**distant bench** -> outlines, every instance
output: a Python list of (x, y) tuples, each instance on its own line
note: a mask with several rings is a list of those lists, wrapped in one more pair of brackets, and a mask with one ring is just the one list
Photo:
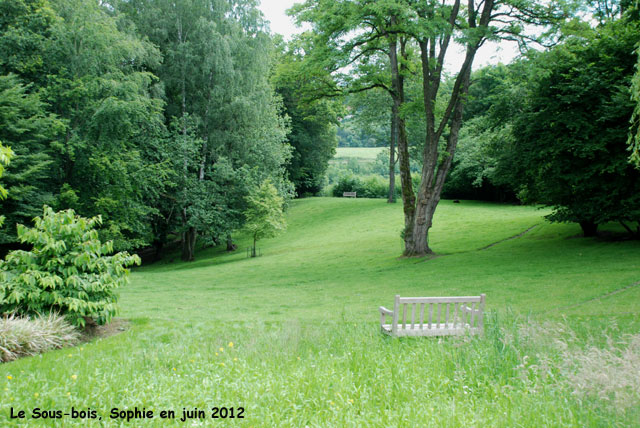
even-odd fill
[[(483, 334), (484, 328), (484, 317), (485, 293), (478, 296), (438, 297), (405, 297), (395, 296), (394, 310), (391, 311), (381, 306), (379, 310), (381, 314), (381, 329), (383, 333), (393, 336), (437, 336), (475, 334)], [(386, 316), (392, 317), (392, 324), (385, 324)], [(407, 317), (410, 310), (409, 323)], [(402, 313), (400, 318), (401, 305)]]
[(343, 197), (349, 197), (356, 198), (357, 196), (357, 192), (343, 192)]

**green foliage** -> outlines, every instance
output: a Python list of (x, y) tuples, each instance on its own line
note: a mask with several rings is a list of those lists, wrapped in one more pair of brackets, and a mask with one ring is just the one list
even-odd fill
[[(333, 197), (342, 197), (344, 192), (357, 192), (357, 197), (366, 198), (387, 198), (389, 189), (389, 181), (381, 176), (377, 175), (352, 175), (348, 174), (340, 177), (336, 183), (332, 186), (331, 190)], [(397, 198), (401, 196), (401, 189), (398, 181), (396, 181), (395, 193)]]
[[(167, 169), (169, 153), (162, 115), (163, 102), (160, 98), (159, 81), (148, 70), (160, 61), (160, 55), (155, 47), (135, 34), (123, 22), (123, 17), (102, 5), (76, 0), (56, 0), (51, 3), (60, 18), (51, 28), (51, 41), (48, 53), (52, 73), (43, 92), (56, 113), (65, 120), (66, 128), (56, 143), (59, 171), (55, 177), (60, 195), (54, 205), (59, 209), (74, 208), (82, 215), (89, 217), (101, 215), (105, 225), (100, 234), (103, 240), (112, 240), (116, 249), (133, 249), (149, 244), (153, 239), (153, 232), (150, 224), (161, 194), (167, 191), (171, 173)], [(77, 197), (74, 206), (67, 205), (71, 191)]]
[[(14, 153), (11, 148), (4, 145), (0, 141), (0, 178), (3, 175), (6, 167), (10, 162), (14, 155)], [(0, 185), (0, 199), (5, 199), (8, 193), (4, 186)]]
[(55, 186), (54, 178), (57, 167), (55, 160), (54, 140), (60, 133), (64, 123), (46, 111), (46, 105), (42, 102), (38, 93), (30, 92), (31, 87), (23, 85), (16, 75), (11, 74), (6, 76), (0, 76), (0, 140), (9, 145), (16, 154), (16, 158), (6, 169), (3, 181), (9, 193), (8, 198), (2, 202), (2, 210), (10, 227), (3, 228), (0, 232), (0, 243), (16, 242), (15, 224), (28, 222), (41, 211), (44, 204), (52, 203)]
[(520, 60), (508, 65), (487, 66), (473, 73), (471, 78), (472, 82), (464, 112), (465, 121), (460, 133), (458, 145), (449, 175), (443, 189), (443, 196), (447, 198), (510, 201), (516, 201), (516, 178), (512, 175), (513, 160), (509, 158), (513, 144), (512, 122), (522, 109), (523, 97), (523, 87), (533, 67), (528, 62)]
[(636, 66), (636, 72), (633, 78), (632, 89), (632, 99), (635, 103), (630, 133), (628, 142), (632, 152), (631, 157), (631, 161), (635, 163), (640, 168), (640, 48), (638, 51), (638, 62)]
[(338, 112), (338, 104), (327, 99), (321, 100), (306, 100), (300, 89), (299, 81), (301, 72), (301, 59), (294, 51), (292, 42), (290, 47), (278, 46), (277, 65), (272, 79), (276, 92), (283, 98), (283, 111), (288, 117), (290, 121), (290, 132), (287, 136), (287, 141), (292, 148), (291, 158), (286, 167), (289, 178), (295, 187), (298, 196), (313, 195), (318, 193), (322, 187), (329, 160), (334, 156), (337, 142), (336, 133), (336, 127)]
[(113, 242), (101, 243), (96, 229), (102, 222), (100, 217), (88, 218), (78, 217), (72, 209), (55, 213), (50, 207), (45, 207), (43, 215), (34, 219), (34, 228), (18, 225), (18, 238), (21, 243), (33, 246), (31, 250), (17, 250), (10, 252), (0, 266), (3, 276), (0, 286), (0, 313), (16, 313), (22, 315), (34, 315), (52, 311), (62, 313), (73, 325), (84, 326), (87, 318), (94, 318), (98, 324), (108, 323), (117, 311), (117, 297), (115, 289), (127, 283), (128, 266), (141, 263), (139, 257), (122, 252), (113, 255)]
[(291, 184), (286, 178), (285, 167), (291, 155), (291, 148), (285, 141), (289, 125), (282, 113), (284, 107), (268, 81), (272, 68), (272, 43), (252, 0), (229, 1), (187, 0), (181, 2), (136, 0), (114, 3), (146, 38), (156, 45), (164, 60), (149, 67), (162, 82), (165, 97), (164, 122), (170, 124), (169, 139), (171, 146), (167, 151), (175, 176), (169, 197), (160, 203), (154, 222), (158, 241), (165, 241), (170, 232), (180, 233), (183, 244), (183, 260), (194, 260), (197, 237), (204, 236), (206, 242), (218, 242), (230, 237), (231, 233), (243, 225), (244, 196), (256, 185), (269, 177), (282, 195), (289, 197), (293, 192)]
[(72, 208), (84, 216), (102, 215), (105, 226), (100, 232), (103, 239), (113, 239), (115, 248), (130, 249), (150, 244), (154, 237), (151, 219), (156, 215), (160, 197), (171, 184), (167, 158), (169, 154), (162, 113), (161, 89), (158, 80), (147, 70), (160, 59), (157, 49), (139, 37), (109, 5), (75, 0), (9, 0), (1, 4), (0, 40), (0, 138), (12, 147), (18, 157), (7, 170), (8, 200), (2, 204), (10, 226), (0, 233), (0, 243), (16, 243), (15, 224), (29, 222), (47, 203), (59, 209)]
[[(0, 142), (0, 177), (2, 177), (6, 166), (10, 163), (11, 159), (14, 155), (14, 153), (9, 147), (5, 146)], [(4, 186), (0, 183), (0, 200), (5, 199), (8, 193)], [(2, 215), (0, 215), (0, 228), (4, 223), (5, 217)]]
[(632, 52), (640, 36), (640, 29), (637, 23), (623, 18), (600, 27), (588, 39), (576, 38), (538, 57), (535, 63), (537, 78), (531, 82), (523, 112), (515, 118), (513, 133), (515, 140), (515, 149), (512, 156), (517, 178), (528, 201), (542, 203), (554, 208), (551, 220), (578, 222), (584, 227), (585, 234), (593, 234), (597, 225), (617, 220), (629, 227), (629, 223), (640, 223), (640, 173), (629, 164), (626, 142), (628, 135), (629, 123), (634, 107), (628, 95), (636, 59)]
[(283, 211), (284, 203), (284, 199), (278, 194), (278, 190), (269, 179), (265, 179), (255, 191), (246, 196), (247, 208), (245, 212), (246, 221), (245, 228), (253, 238), (253, 256), (255, 257), (256, 242), (261, 239), (275, 236), (286, 228), (286, 222)]
[(48, 0), (3, 0), (0, 4), (0, 75), (15, 74), (27, 81), (40, 85), (46, 82), (47, 74), (50, 69), (51, 62), (47, 58), (47, 50), (51, 35), (51, 27), (59, 20), (59, 16), (54, 12)]

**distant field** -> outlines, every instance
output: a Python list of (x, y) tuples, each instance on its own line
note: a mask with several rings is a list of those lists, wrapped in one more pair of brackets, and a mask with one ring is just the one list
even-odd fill
[(333, 160), (347, 160), (352, 158), (362, 162), (374, 161), (379, 153), (384, 150), (384, 147), (340, 147), (336, 149), (336, 154)]

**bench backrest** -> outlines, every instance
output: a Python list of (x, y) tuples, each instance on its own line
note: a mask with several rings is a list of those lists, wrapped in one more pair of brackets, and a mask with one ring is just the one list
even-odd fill
[[(482, 294), (478, 296), (432, 297), (401, 297), (396, 294), (394, 304), (392, 330), (394, 334), (400, 329), (421, 329), (425, 328), (430, 329), (448, 328), (448, 324), (461, 324), (473, 329), (483, 329), (484, 307), (486, 295)], [(399, 314), (402, 305), (402, 315)]]
[(343, 197), (357, 197), (357, 192), (343, 192)]

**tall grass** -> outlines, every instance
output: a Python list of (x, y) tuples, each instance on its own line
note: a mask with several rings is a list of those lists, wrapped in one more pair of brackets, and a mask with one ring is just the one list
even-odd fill
[[(393, 339), (381, 334), (375, 324), (340, 321), (308, 322), (304, 321), (176, 324), (164, 322), (149, 323), (137, 321), (131, 332), (78, 349), (44, 355), (42, 359), (22, 359), (9, 368), (8, 392), (0, 393), (1, 401), (16, 408), (93, 408), (107, 420), (111, 408), (173, 409), (180, 415), (183, 407), (205, 409), (215, 406), (245, 407), (245, 418), (225, 421), (200, 420), (188, 421), (187, 426), (209, 426), (217, 421), (226, 426), (282, 427), (410, 427), (421, 426), (446, 427), (474, 426), (501, 427), (586, 427), (633, 426), (640, 408), (638, 399), (612, 383), (628, 375), (635, 360), (627, 360), (636, 350), (630, 342), (619, 343), (615, 350), (596, 346), (600, 339), (578, 325), (561, 321), (539, 324), (527, 317), (490, 313), (486, 322), (486, 334), (482, 337), (418, 338)], [(575, 378), (591, 371), (597, 360), (606, 368), (610, 399), (604, 400), (589, 390), (599, 385), (585, 386)], [(155, 419), (124, 423), (109, 420), (107, 426), (177, 426), (181, 424)], [(55, 426), (102, 426), (100, 421), (62, 420), (48, 423)], [(590, 359), (596, 347), (601, 355), (617, 354), (625, 362)], [(577, 337), (584, 336), (595, 345), (585, 348)], [(8, 410), (0, 413), (0, 425), (7, 422)], [(608, 332), (611, 338), (621, 337), (615, 328)]]
[(23, 356), (35, 355), (46, 351), (76, 344), (80, 336), (78, 331), (61, 316), (52, 313), (46, 316), (41, 316), (33, 318), (12, 316), (0, 319), (0, 361), (4, 362), (11, 361)]

